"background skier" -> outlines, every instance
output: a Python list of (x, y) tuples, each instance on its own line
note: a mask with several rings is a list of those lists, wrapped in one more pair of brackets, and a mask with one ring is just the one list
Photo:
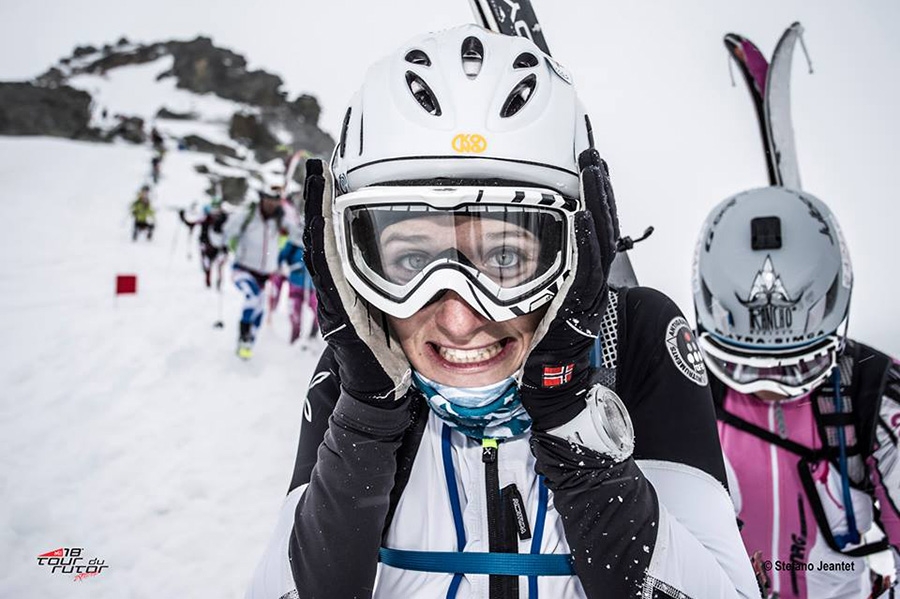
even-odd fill
[[(900, 537), (900, 457), (896, 451), (900, 429), (900, 365), (885, 354), (845, 336), (853, 281), (849, 254), (836, 219), (827, 206), (811, 194), (778, 187), (768, 187), (737, 194), (713, 208), (698, 238), (693, 287), (700, 347), (713, 378), (712, 387), (718, 411), (721, 444), (735, 474), (729, 485), (736, 500), (746, 550), (770, 568), (767, 597), (864, 599), (872, 593), (866, 556), (896, 546)], [(878, 579), (876, 591), (887, 584)]]
[(148, 241), (152, 239), (153, 233), (155, 226), (155, 210), (150, 201), (150, 190), (148, 184), (141, 187), (136, 199), (130, 204), (130, 211), (133, 218), (132, 240), (136, 241), (140, 232), (145, 230)]
[(244, 296), (244, 303), (240, 318), (237, 355), (245, 360), (250, 358), (258, 329), (262, 321), (264, 309), (264, 288), (269, 277), (277, 268), (279, 234), (292, 232), (298, 225), (286, 216), (277, 190), (259, 191), (259, 200), (247, 203), (228, 217), (223, 228), (223, 235), (228, 245), (234, 252), (233, 277), (235, 284)]

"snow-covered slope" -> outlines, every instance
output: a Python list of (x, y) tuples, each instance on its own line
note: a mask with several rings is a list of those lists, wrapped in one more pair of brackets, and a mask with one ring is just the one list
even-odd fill
[[(246, 364), (233, 355), (240, 298), (227, 280), (221, 298), (226, 329), (213, 329), (220, 299), (203, 285), (196, 251), (171, 207), (201, 200), (205, 182), (192, 168), (203, 156), (170, 150), (163, 164), (163, 179), (154, 193), (159, 222), (153, 242), (131, 242), (127, 207), (145, 176), (151, 155), (148, 148), (43, 139), (0, 138), (0, 252), (5, 258), (0, 273), (0, 457), (0, 556), (0, 597), (240, 597), (268, 535), (289, 480), (306, 387), (317, 353), (287, 345), (287, 315), (276, 312), (272, 325), (264, 326), (254, 359)], [(37, 566), (36, 555), (62, 547), (83, 547), (87, 556), (105, 559), (109, 568), (96, 578), (79, 581)], [(138, 274), (138, 295), (113, 298), (116, 273)]]

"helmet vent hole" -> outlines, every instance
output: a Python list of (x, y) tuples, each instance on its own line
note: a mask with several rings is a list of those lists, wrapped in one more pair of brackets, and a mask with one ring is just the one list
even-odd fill
[(523, 52), (517, 56), (513, 63), (513, 68), (516, 69), (531, 68), (537, 66), (538, 62), (537, 58), (531, 53), (527, 52)]
[(441, 116), (441, 109), (438, 100), (430, 88), (421, 77), (411, 71), (407, 71), (405, 76), (407, 85), (413, 96), (423, 109), (434, 116)]
[(482, 42), (477, 38), (473, 36), (469, 36), (463, 40), (461, 48), (461, 55), (463, 70), (469, 79), (473, 79), (478, 76), (482, 67), (484, 56), (484, 48)]
[(826, 299), (824, 315), (826, 317), (831, 315), (835, 308), (840, 290), (840, 274), (837, 274), (834, 279), (826, 294), (825, 301)]
[(532, 96), (536, 85), (536, 77), (532, 74), (521, 80), (512, 90), (506, 100), (499, 115), (503, 118), (511, 117), (520, 111)]
[(346, 141), (351, 113), (353, 108), (348, 108), (344, 118), (341, 130), (340, 140), (339, 145), (339, 155), (343, 158), (345, 154), (346, 146)]
[(427, 67), (431, 66), (431, 62), (429, 57), (424, 51), (417, 49), (413, 49), (406, 54), (405, 59), (409, 63)]

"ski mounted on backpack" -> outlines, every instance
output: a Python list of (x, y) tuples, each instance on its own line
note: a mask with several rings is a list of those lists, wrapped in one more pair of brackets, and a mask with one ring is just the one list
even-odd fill
[[(804, 30), (800, 22), (794, 22), (784, 33), (777, 44), (770, 64), (754, 43), (741, 35), (730, 33), (724, 36), (723, 41), (730, 55), (739, 66), (754, 104), (766, 161), (769, 185), (802, 191), (790, 106), (790, 81), (793, 53), (798, 39), (806, 57), (809, 71), (814, 72), (802, 36)], [(885, 549), (886, 541), (847, 550), (861, 541), (850, 499), (851, 482), (849, 472), (848, 442), (843, 425), (835, 428), (836, 443), (830, 456), (840, 469), (842, 498), (849, 531), (844, 535), (825, 534), (826, 539), (833, 550), (850, 555), (864, 555)], [(764, 436), (761, 431), (733, 416), (719, 410), (718, 418), (735, 427), (796, 453), (796, 449), (786, 445), (773, 437)], [(838, 414), (851, 413), (850, 422), (855, 422), (852, 404), (845, 409), (842, 398), (840, 366), (835, 366), (832, 372), (832, 391), (835, 403), (834, 409)], [(803, 484), (808, 487), (812, 484), (807, 474)], [(817, 415), (817, 422), (824, 418)]]
[[(469, 0), (478, 25), (492, 31), (507, 35), (526, 37), (531, 40), (547, 55), (551, 56), (542, 28), (535, 13), (530, 0)], [(626, 252), (632, 248), (634, 244), (647, 238), (653, 231), (653, 227), (648, 227), (640, 238), (634, 239), (624, 237), (617, 240), (617, 254), (611, 266), (609, 284), (614, 287), (636, 287), (638, 283), (634, 269)]]
[(794, 22), (784, 33), (777, 44), (770, 64), (755, 44), (741, 35), (730, 33), (724, 36), (723, 41), (730, 55), (740, 68), (755, 108), (768, 171), (769, 185), (801, 190), (801, 184), (790, 107), (790, 81), (793, 53), (798, 39), (806, 56), (810, 74), (813, 70), (802, 36), (804, 30), (800, 22)]

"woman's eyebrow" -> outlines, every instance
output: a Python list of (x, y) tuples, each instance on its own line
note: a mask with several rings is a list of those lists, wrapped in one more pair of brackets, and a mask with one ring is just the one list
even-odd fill
[(391, 232), (380, 242), (384, 245), (394, 242), (408, 242), (413, 243), (427, 241), (432, 239), (432, 236), (421, 234), (397, 232)]
[(534, 235), (527, 231), (520, 229), (510, 229), (501, 231), (483, 233), (483, 237), (490, 239), (519, 238), (526, 238), (530, 239), (534, 238)]

